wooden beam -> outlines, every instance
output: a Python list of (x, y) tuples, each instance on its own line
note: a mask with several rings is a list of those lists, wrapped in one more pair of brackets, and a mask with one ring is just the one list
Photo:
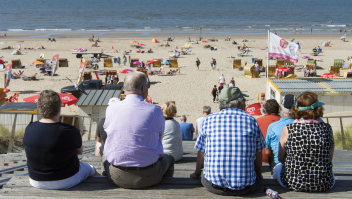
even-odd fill
[(12, 127), (12, 131), (10, 136), (9, 141), (8, 151), (6, 152), (11, 153), (13, 152), (14, 138), (16, 126), (17, 114), (17, 112), (14, 117), (14, 119)]

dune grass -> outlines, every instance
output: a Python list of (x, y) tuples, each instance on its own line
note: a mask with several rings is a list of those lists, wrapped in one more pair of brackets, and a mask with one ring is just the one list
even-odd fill
[[(352, 150), (352, 124), (351, 124), (345, 128), (344, 129), (344, 133), (346, 145), (346, 149), (348, 150)], [(335, 148), (342, 149), (343, 149), (341, 133), (341, 131), (335, 131), (334, 134)]]
[[(11, 135), (11, 131), (7, 128), (4, 126), (0, 124), (0, 154), (6, 154), (7, 152), (9, 141), (9, 139)], [(15, 141), (14, 145), (21, 148), (22, 146), (23, 148), (23, 144), (22, 140), (25, 132), (25, 129), (20, 129), (22, 130), (16, 130), (14, 135)]]

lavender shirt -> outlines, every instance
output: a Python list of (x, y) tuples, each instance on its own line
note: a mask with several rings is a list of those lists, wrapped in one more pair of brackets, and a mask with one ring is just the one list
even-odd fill
[(104, 151), (104, 155), (108, 162), (116, 166), (133, 167), (144, 167), (155, 163), (159, 158), (163, 156), (163, 148), (161, 140), (165, 126), (165, 121), (161, 109), (154, 105), (145, 102), (141, 96), (133, 94), (127, 95), (125, 100), (108, 106), (106, 113), (106, 119), (104, 125), (104, 129), (107, 134), (107, 138), (105, 142)]

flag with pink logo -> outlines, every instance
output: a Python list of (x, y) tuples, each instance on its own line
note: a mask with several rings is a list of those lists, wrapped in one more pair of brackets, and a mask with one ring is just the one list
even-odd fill
[(276, 35), (272, 33), (270, 33), (269, 40), (269, 57), (271, 58), (275, 57), (276, 58), (282, 58), (291, 62), (295, 62), (294, 63), (298, 62), (298, 56), (297, 54), (298, 46), (296, 43), (289, 41), (287, 41)]

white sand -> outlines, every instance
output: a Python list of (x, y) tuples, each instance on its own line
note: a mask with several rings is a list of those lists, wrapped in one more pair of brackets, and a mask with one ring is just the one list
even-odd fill
[[(218, 111), (218, 104), (212, 102), (211, 90), (214, 85), (218, 85), (218, 78), (224, 73), (227, 84), (233, 76), (237, 85), (244, 93), (248, 94), (247, 105), (257, 102), (257, 94), (266, 91), (266, 79), (263, 72), (257, 79), (244, 78), (244, 72), (232, 68), (232, 60), (228, 56), (234, 56), (242, 59), (242, 65), (246, 62), (250, 65), (252, 57), (263, 59), (263, 64), (266, 65), (266, 51), (259, 49), (267, 47), (267, 35), (253, 35), (249, 36), (231, 36), (232, 40), (238, 41), (238, 45), (233, 45), (232, 42), (224, 41), (224, 36), (214, 36), (220, 41), (208, 43), (212, 46), (217, 47), (217, 52), (203, 47), (204, 43), (191, 45), (192, 55), (183, 55), (177, 60), (181, 73), (171, 76), (160, 76), (156, 75), (150, 76), (151, 86), (149, 93), (155, 103), (160, 106), (167, 101), (175, 101), (179, 116), (184, 114), (188, 117), (188, 121), (193, 123), (202, 113), (202, 107), (209, 104), (214, 112)], [(99, 47), (91, 47), (92, 43), (85, 38), (71, 38), (73, 35), (66, 35), (67, 38), (57, 38), (57, 42), (48, 42), (48, 39), (33, 39), (1, 38), (0, 42), (7, 41), (8, 45), (0, 45), (0, 49), (9, 45), (17, 48), (18, 44), (22, 44), (22, 55), (11, 55), (12, 50), (0, 50), (0, 56), (4, 56), (4, 60), (11, 64), (11, 59), (21, 59), (22, 65), (26, 65), (24, 75), (32, 75), (40, 71), (30, 64), (38, 58), (40, 54), (44, 53), (46, 59), (50, 59), (56, 54), (60, 54), (60, 58), (67, 58), (69, 62), (69, 68), (59, 68), (57, 72), (58, 76), (50, 77), (39, 74), (38, 81), (24, 81), (20, 79), (11, 80), (8, 96), (12, 95), (16, 92), (20, 92), (19, 101), (26, 97), (36, 94), (45, 89), (50, 89), (59, 92), (62, 87), (72, 85), (65, 77), (76, 80), (78, 74), (79, 60), (68, 49), (76, 49), (81, 47), (90, 51), (101, 51), (114, 57), (123, 57), (122, 53), (111, 53), (113, 45), (114, 49), (127, 50), (132, 50), (131, 58), (138, 58), (143, 61), (160, 58), (166, 60), (176, 46), (180, 48), (187, 43), (188, 36), (177, 36), (173, 42), (169, 42), (172, 47), (159, 47), (160, 44), (165, 44), (166, 37), (155, 36), (161, 43), (150, 43), (151, 37), (138, 37), (100, 38)], [(312, 48), (319, 45), (324, 41), (331, 41), (331, 47), (323, 47), (323, 53), (316, 57), (325, 60), (317, 63), (324, 70), (317, 70), (318, 75), (328, 72), (328, 67), (333, 65), (333, 59), (343, 59), (352, 55), (350, 52), (351, 46), (350, 42), (340, 42), (341, 35), (335, 34), (333, 35), (280, 35), (285, 39), (290, 41), (293, 37), (300, 41), (302, 50), (297, 65), (304, 65), (307, 61), (301, 58), (312, 52)], [(248, 44), (252, 50), (247, 57), (237, 57), (238, 52), (237, 48), (243, 38), (251, 40)], [(135, 40), (146, 45), (145, 50), (152, 48), (154, 53), (150, 54), (146, 53), (142, 54), (136, 52), (136, 48), (130, 47), (130, 41)], [(77, 106), (71, 106), (71, 113), (67, 107), (62, 109), (62, 114), (77, 114)], [(210, 60), (213, 56), (217, 61), (217, 67), (215, 71), (210, 68)], [(41, 50), (24, 50), (25, 47), (38, 47), (42, 45), (47, 49)], [(195, 66), (195, 62), (197, 57), (201, 60), (200, 71)], [(113, 70), (122, 70), (130, 67), (114, 65)], [(3, 70), (0, 70), (0, 82), (4, 82)], [(299, 77), (303, 77), (303, 72), (295, 72)], [(119, 74), (121, 82), (124, 78), (125, 74)], [(98, 65), (103, 70), (103, 60)], [(269, 65), (274, 65), (276, 61), (269, 61)], [(164, 70), (168, 71), (169, 67), (164, 65)], [(199, 36), (191, 35), (190, 37), (195, 39)], [(205, 41), (212, 36), (204, 36)]]

